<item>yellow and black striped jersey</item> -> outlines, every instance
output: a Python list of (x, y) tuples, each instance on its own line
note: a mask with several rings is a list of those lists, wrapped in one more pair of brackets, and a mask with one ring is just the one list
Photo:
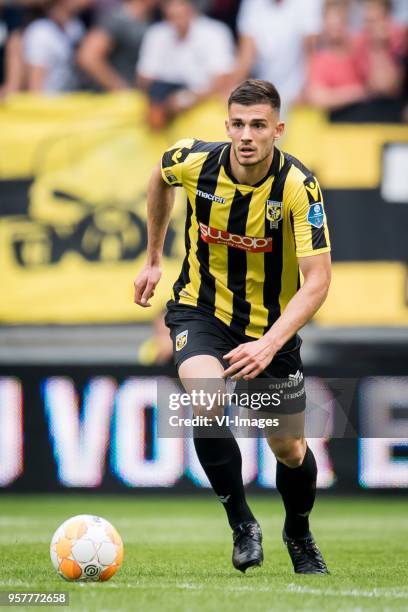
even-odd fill
[(207, 142), (185, 138), (164, 153), (162, 160), (162, 177), (170, 186), (183, 186), (187, 194), (187, 212), (185, 232), (186, 255), (179, 278), (174, 285), (172, 299), (177, 303), (193, 306), (213, 315), (231, 327), (251, 337), (258, 338), (265, 334), (281, 313), (300, 286), (298, 258), (331, 251), (321, 190), (315, 177), (297, 159), (275, 148), (272, 163), (267, 176), (254, 186), (239, 184), (232, 174), (230, 164), (230, 142)]

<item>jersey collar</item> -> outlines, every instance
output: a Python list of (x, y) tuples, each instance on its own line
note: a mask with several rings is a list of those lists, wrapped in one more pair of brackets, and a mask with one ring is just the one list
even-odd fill
[[(274, 153), (271, 165), (266, 175), (259, 181), (253, 185), (247, 185), (250, 187), (256, 188), (261, 186), (270, 176), (276, 176), (279, 172), (280, 168), (280, 164), (281, 154), (280, 150), (275, 146), (274, 149)], [(232, 172), (230, 160), (231, 142), (224, 147), (221, 154), (220, 161), (224, 168), (225, 173), (232, 182), (237, 185), (241, 184), (235, 177)]]

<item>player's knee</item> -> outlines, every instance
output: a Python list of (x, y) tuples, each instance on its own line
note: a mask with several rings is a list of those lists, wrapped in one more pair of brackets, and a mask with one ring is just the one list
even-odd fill
[(292, 468), (298, 467), (302, 464), (306, 450), (306, 443), (304, 438), (293, 438), (295, 439), (277, 440), (270, 439), (269, 444), (278, 461)]
[(214, 422), (216, 416), (221, 417), (224, 413), (224, 407), (220, 405), (214, 405), (210, 407), (208, 404), (197, 405), (193, 406), (193, 410), (194, 416), (204, 417), (208, 418), (208, 422)]

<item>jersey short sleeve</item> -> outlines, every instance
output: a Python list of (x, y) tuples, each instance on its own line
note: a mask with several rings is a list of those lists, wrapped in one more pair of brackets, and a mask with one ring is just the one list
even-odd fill
[(302, 183), (298, 184), (290, 196), (290, 205), (291, 217), (295, 241), (297, 257), (311, 256), (331, 251), (331, 249), (323, 198), (320, 186), (317, 180), (313, 175), (309, 175)]
[(161, 168), (163, 180), (170, 186), (178, 187), (183, 186), (183, 172), (187, 158), (192, 148), (195, 141), (194, 139), (183, 139), (176, 143), (166, 151), (162, 157), (161, 164)]

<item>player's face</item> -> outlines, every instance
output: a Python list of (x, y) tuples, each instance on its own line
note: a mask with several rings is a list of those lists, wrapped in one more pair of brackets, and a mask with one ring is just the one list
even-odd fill
[(274, 142), (281, 137), (284, 129), (284, 123), (280, 121), (279, 113), (268, 104), (258, 104), (249, 106), (233, 103), (229, 109), (229, 117), (226, 123), (227, 134), (231, 140), (235, 157), (238, 163), (243, 166), (252, 166), (262, 162), (272, 155)]

